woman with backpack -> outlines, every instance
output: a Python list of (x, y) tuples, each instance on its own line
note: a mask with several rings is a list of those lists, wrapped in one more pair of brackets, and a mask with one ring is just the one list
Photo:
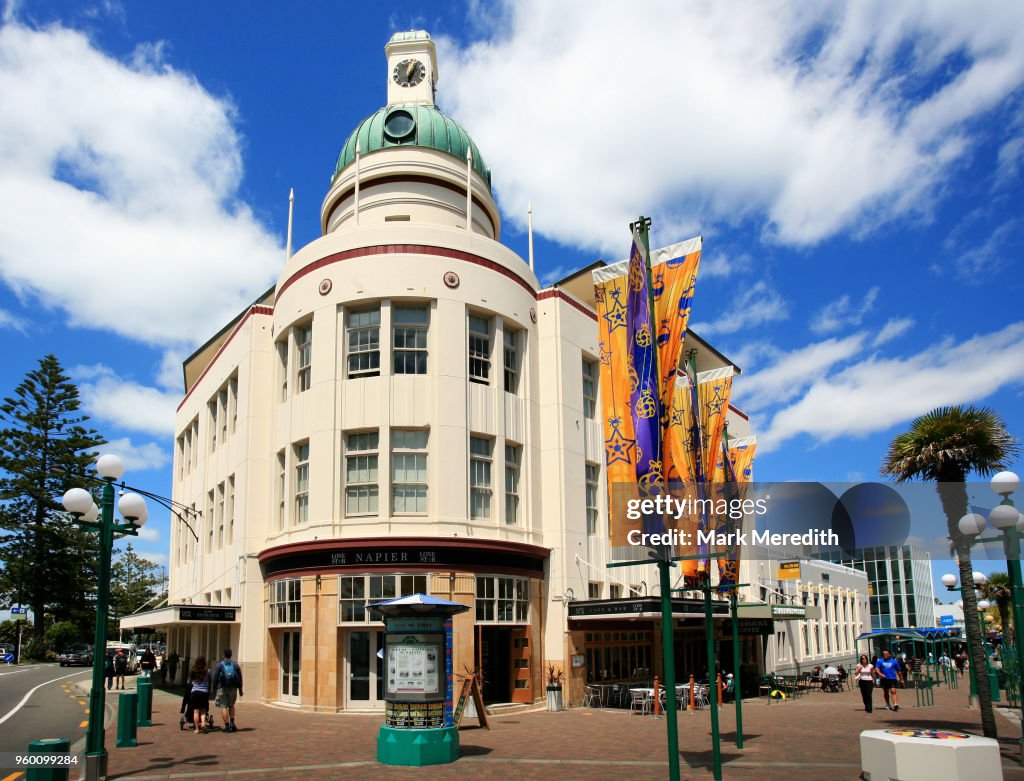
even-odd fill
[(211, 689), (211, 678), (205, 657), (201, 656), (196, 659), (188, 675), (189, 688), (187, 695), (190, 707), (193, 713), (195, 735), (201, 731), (205, 733), (208, 717), (210, 687)]
[(225, 732), (233, 732), (237, 731), (235, 724), (235, 704), (238, 696), (244, 696), (241, 670), (237, 662), (232, 659), (232, 650), (228, 648), (223, 651), (223, 658), (216, 666), (213, 676), (213, 688), (215, 696), (215, 706), (221, 709)]

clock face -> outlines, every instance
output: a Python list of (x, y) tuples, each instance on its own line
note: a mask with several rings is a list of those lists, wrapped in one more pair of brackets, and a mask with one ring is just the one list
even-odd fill
[(402, 87), (410, 87), (415, 86), (422, 82), (426, 75), (425, 65), (416, 59), (408, 59), (400, 62), (393, 69), (392, 77), (395, 83)]

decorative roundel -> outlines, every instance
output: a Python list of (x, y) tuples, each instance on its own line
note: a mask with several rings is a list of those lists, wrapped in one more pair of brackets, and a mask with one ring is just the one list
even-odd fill
[(453, 289), (458, 287), (460, 283), (460, 277), (453, 271), (449, 271), (444, 274), (443, 281), (446, 286)]
[(332, 280), (324, 278), (319, 284), (318, 288), (320, 295), (327, 295), (331, 291), (332, 287)]
[(951, 730), (943, 729), (936, 730), (931, 729), (897, 728), (886, 730), (886, 733), (904, 737), (944, 740), (962, 740), (969, 739), (970, 735)]
[(537, 321), (537, 314), (535, 309), (531, 307), (529, 314), (531, 321), (531, 322), (536, 323)]

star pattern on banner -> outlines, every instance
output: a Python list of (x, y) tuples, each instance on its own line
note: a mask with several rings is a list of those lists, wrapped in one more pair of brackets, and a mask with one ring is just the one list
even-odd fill
[(605, 442), (607, 465), (620, 461), (627, 463), (633, 463), (633, 452), (636, 446), (635, 440), (624, 437), (619, 430), (621, 423), (621, 418), (610, 418), (608, 422), (612, 429), (612, 434)]

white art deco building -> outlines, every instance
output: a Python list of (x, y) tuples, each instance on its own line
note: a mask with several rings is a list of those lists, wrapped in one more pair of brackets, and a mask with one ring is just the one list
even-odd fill
[[(388, 104), (361, 121), (345, 141), (320, 212), (323, 235), (288, 258), (274, 288), (230, 322), (184, 363), (185, 393), (177, 413), (172, 498), (197, 512), (190, 524), (172, 519), (169, 606), (122, 621), (125, 628), (159, 628), (184, 661), (232, 647), (245, 672), (247, 696), (319, 711), (382, 709), (382, 625), (369, 616), (366, 603), (417, 591), (466, 603), (472, 610), (454, 618), (454, 670), (483, 669), (487, 702), (532, 702), (543, 695), (543, 669), (549, 661), (569, 672), (574, 703), (585, 681), (660, 670), (660, 624), (655, 571), (650, 566), (608, 570), (603, 435), (598, 414), (598, 333), (589, 268), (544, 289), (526, 261), (500, 243), (501, 219), (491, 191), (491, 170), (467, 132), (433, 103), (438, 71), (434, 44), (424, 32), (397, 33), (387, 45)], [(701, 673), (703, 640), (699, 602), (676, 599), (680, 671)], [(721, 354), (690, 334), (700, 371), (728, 364)], [(744, 644), (745, 662), (761, 664), (759, 636)], [(745, 418), (735, 410), (729, 415), (732, 436), (748, 434)]]

